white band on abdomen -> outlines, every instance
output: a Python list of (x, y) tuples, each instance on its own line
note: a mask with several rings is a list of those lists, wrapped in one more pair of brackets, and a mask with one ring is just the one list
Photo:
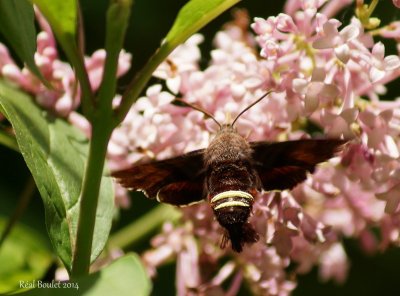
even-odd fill
[(211, 199), (211, 203), (214, 203), (223, 199), (228, 198), (235, 197), (239, 197), (247, 199), (252, 200), (254, 199), (252, 195), (247, 192), (236, 190), (232, 190), (228, 191), (222, 192), (216, 195)]
[(214, 208), (212, 209), (216, 210), (227, 207), (237, 206), (246, 207), (250, 207), (250, 205), (244, 202), (240, 201), (227, 201), (220, 204)]

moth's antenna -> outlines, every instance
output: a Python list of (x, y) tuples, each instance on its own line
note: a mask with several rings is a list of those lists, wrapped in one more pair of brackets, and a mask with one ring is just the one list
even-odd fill
[(248, 106), (238, 114), (232, 123), (231, 125), (232, 127), (241, 115), (242, 115), (252, 107), (262, 100), (263, 99), (273, 91), (269, 91), (264, 94), (259, 98)]
[(211, 118), (221, 129), (221, 124), (215, 119), (213, 115), (204, 109), (198, 106), (187, 102), (181, 99), (177, 98), (174, 101), (181, 103), (198, 111), (203, 113), (205, 116)]

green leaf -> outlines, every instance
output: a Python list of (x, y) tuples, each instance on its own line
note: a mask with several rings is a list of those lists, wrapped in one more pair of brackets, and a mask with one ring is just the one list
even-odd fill
[(48, 85), (41, 73), (34, 60), (34, 54), (36, 50), (36, 32), (34, 22), (34, 12), (32, 4), (25, 0), (0, 0), (0, 31), (6, 38), (20, 59), (25, 62), (33, 74), (37, 76), (45, 85)]
[(79, 279), (73, 283), (68, 284), (72, 286), (68, 288), (66, 287), (62, 288), (62, 283), (61, 283), (61, 288), (49, 289), (51, 288), (37, 288), (17, 295), (30, 296), (36, 295), (39, 296), (53, 295), (66, 296), (72, 295), (91, 296), (106, 296), (110, 295), (127, 296), (135, 295), (136, 296), (145, 296), (150, 295), (151, 289), (151, 283), (137, 255), (133, 254), (130, 254), (118, 259), (98, 272)]
[(172, 27), (166, 36), (165, 41), (173, 46), (173, 47), (185, 41), (185, 40), (223, 12), (241, 0), (191, 0), (181, 9)]
[[(52, 261), (52, 255), (46, 242), (46, 239), (34, 230), (21, 224), (17, 224), (12, 231), (0, 249), (0, 294), (14, 290), (19, 288), (19, 281), (32, 281), (41, 278), (45, 273), (49, 267)], [(0, 231), (1, 233), (6, 224), (6, 218), (0, 216)]]
[(58, 38), (67, 39), (71, 38), (75, 40), (77, 24), (77, 0), (65, 0), (61, 1), (47, 0), (31, 0), (39, 9), (43, 14), (47, 20), (50, 24), (53, 31), (58, 37)]
[[(11, 123), (15, 131), (18, 146), (33, 176), (44, 203), (47, 229), (54, 248), (68, 270), (71, 270), (72, 252), (75, 243), (80, 206), (80, 195), (85, 163), (88, 151), (88, 140), (81, 132), (60, 118), (56, 118), (39, 108), (28, 96), (0, 81), (0, 110)], [(112, 181), (110, 177), (103, 177), (96, 217), (91, 258), (91, 263), (98, 256), (104, 247), (110, 230), (114, 206)]]

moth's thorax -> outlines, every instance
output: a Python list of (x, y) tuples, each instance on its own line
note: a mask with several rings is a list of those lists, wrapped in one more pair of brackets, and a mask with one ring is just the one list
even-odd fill
[(209, 145), (205, 153), (205, 162), (206, 166), (215, 164), (220, 162), (233, 161), (247, 159), (251, 159), (251, 149), (247, 141), (240, 135), (235, 131), (233, 127), (227, 125), (222, 127), (220, 131), (216, 135)]

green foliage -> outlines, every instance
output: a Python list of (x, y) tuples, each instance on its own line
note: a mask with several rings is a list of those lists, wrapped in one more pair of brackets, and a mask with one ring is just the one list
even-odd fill
[[(31, 229), (25, 225), (17, 224), (0, 249), (0, 294), (19, 289), (19, 281), (31, 281), (42, 277), (48, 268), (52, 261), (52, 256), (44, 237), (43, 237), (33, 229)], [(4, 229), (6, 219), (3, 217), (0, 218), (0, 232)]]
[[(88, 151), (88, 141), (83, 134), (60, 118), (56, 118), (33, 103), (30, 97), (0, 82), (0, 105), (1, 111), (12, 124), (15, 131), (19, 148), (34, 178), (42, 198), (46, 212), (46, 222), (49, 235), (55, 249), (69, 271), (71, 268), (73, 247), (75, 242), (80, 206), (80, 195), (85, 163)], [(113, 193), (111, 179), (104, 177), (102, 184), (96, 218), (96, 224), (91, 257), (91, 262), (100, 254), (106, 242), (110, 230), (113, 211)]]
[(65, 39), (65, 43), (71, 39), (74, 40), (76, 35), (77, 19), (77, 0), (65, 0), (61, 1), (45, 0), (31, 0), (32, 3), (38, 6), (40, 10), (44, 15), (50, 24), (53, 31), (58, 37), (60, 42)]
[(34, 74), (45, 83), (46, 83), (40, 71), (36, 65), (34, 59), (34, 54), (36, 50), (36, 32), (34, 24), (34, 13), (33, 6), (25, 0), (16, 1), (14, 0), (2, 0), (0, 3), (0, 31), (7, 39), (21, 60), (23, 60)]

